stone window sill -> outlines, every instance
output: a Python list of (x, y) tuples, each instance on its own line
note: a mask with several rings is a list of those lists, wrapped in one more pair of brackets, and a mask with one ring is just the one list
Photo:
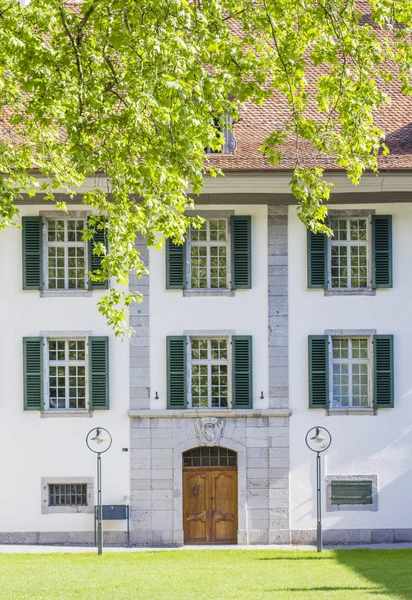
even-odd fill
[(338, 408), (332, 408), (327, 410), (326, 413), (328, 416), (339, 415), (365, 415), (374, 416), (377, 414), (377, 410), (373, 408), (368, 408), (350, 408), (346, 409)]
[(92, 297), (93, 293), (91, 290), (41, 290), (40, 293), (40, 297), (50, 298), (55, 297)]
[(58, 410), (54, 411), (50, 410), (40, 411), (40, 418), (69, 418), (74, 417), (79, 418), (89, 418), (93, 416), (93, 412), (86, 410)]
[(80, 505), (78, 506), (42, 506), (41, 510), (42, 514), (69, 513), (75, 514), (84, 513), (94, 513), (94, 506), (86, 506)]
[(371, 288), (363, 288), (361, 289), (324, 289), (324, 296), (376, 296), (376, 290)]
[(236, 293), (232, 290), (226, 289), (187, 289), (183, 290), (183, 297), (234, 297)]

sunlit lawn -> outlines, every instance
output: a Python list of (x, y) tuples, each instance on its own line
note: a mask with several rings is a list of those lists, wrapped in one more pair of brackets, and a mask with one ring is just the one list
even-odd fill
[(107, 553), (100, 557), (94, 554), (51, 554), (47, 555), (11, 554), (0, 554), (0, 599), (95, 600), (214, 600), (229, 599), (244, 600), (272, 598), (278, 600), (311, 600), (412, 599), (412, 550), (350, 550), (326, 551), (321, 554), (309, 551), (301, 552), (295, 551), (187, 550), (128, 553)]

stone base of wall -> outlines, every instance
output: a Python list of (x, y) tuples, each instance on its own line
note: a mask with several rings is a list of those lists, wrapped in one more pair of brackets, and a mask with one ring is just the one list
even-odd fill
[[(6, 545), (10, 544), (27, 545), (56, 545), (79, 546), (94, 546), (94, 532), (71, 531), (73, 532), (0, 532), (0, 544)], [(127, 546), (127, 532), (115, 532), (111, 531), (104, 533), (103, 540), (104, 546), (112, 546), (123, 547)]]
[[(402, 528), (404, 529), (332, 529), (323, 531), (323, 545), (329, 545), (362, 544), (395, 543), (412, 542), (412, 529)], [(316, 530), (292, 530), (291, 533), (291, 544), (308, 545), (316, 545)]]

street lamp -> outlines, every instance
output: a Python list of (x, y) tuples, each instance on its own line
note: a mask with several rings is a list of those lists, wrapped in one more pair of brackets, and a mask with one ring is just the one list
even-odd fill
[(317, 551), (322, 552), (322, 531), (321, 508), (321, 453), (326, 451), (330, 447), (332, 440), (330, 432), (324, 427), (317, 426), (310, 429), (306, 435), (305, 440), (306, 444), (311, 451), (316, 452), (317, 478)]
[(90, 430), (86, 437), (86, 443), (88, 448), (93, 452), (97, 454), (97, 503), (98, 539), (98, 555), (102, 555), (103, 549), (103, 539), (102, 516), (102, 504), (101, 465), (101, 455), (109, 450), (112, 444), (112, 438), (110, 433), (105, 429), (101, 427), (98, 427)]

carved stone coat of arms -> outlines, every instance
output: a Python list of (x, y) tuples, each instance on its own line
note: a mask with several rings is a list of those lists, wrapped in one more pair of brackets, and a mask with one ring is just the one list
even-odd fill
[(200, 445), (209, 446), (215, 446), (219, 444), (222, 437), (225, 423), (224, 419), (215, 417), (206, 417), (202, 418), (198, 418), (195, 422), (195, 427), (196, 435), (199, 441)]

